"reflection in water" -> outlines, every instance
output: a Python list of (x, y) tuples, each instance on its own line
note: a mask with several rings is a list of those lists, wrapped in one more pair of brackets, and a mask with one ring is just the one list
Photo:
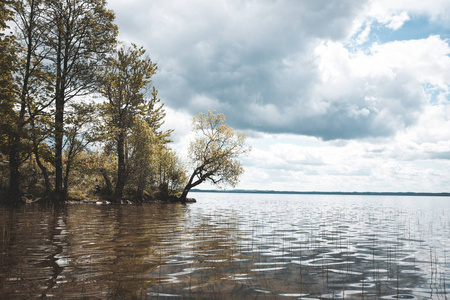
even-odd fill
[(247, 298), (260, 299), (285, 298), (410, 299), (447, 299), (450, 291), (450, 264), (447, 259), (450, 243), (450, 202), (448, 198), (279, 195), (197, 194), (198, 203), (189, 206), (177, 205), (110, 206), (106, 205), (70, 205), (56, 209), (32, 205), (16, 208), (0, 207), (0, 229), (2, 233), (0, 248), (0, 299), (47, 298), (66, 299), (75, 298), (104, 299), (157, 298)]

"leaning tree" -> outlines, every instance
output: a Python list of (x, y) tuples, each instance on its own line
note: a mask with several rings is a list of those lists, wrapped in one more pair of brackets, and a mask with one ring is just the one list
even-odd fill
[(189, 150), (189, 158), (193, 171), (180, 197), (180, 201), (186, 201), (187, 194), (193, 188), (207, 181), (219, 187), (227, 185), (236, 186), (239, 180), (239, 177), (244, 171), (238, 157), (249, 152), (251, 149), (246, 143), (246, 137), (244, 133), (236, 131), (225, 123), (225, 116), (221, 113), (217, 113), (209, 110), (207, 114), (201, 113), (193, 119), (195, 136), (194, 140), (191, 142)]

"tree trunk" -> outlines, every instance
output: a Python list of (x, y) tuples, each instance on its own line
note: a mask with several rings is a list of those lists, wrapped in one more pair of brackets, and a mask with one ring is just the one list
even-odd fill
[(69, 149), (67, 156), (65, 175), (63, 179), (64, 180), (63, 191), (64, 199), (67, 199), (68, 193), (69, 177), (71, 169), (72, 163), (73, 163), (76, 151), (74, 148), (75, 148), (75, 136), (74, 136), (70, 138)]
[(136, 199), (137, 197), (138, 201), (142, 201), (143, 200), (144, 190), (143, 186), (142, 184), (138, 184), (136, 192)]
[(71, 159), (69, 155), (69, 157), (66, 166), (66, 170), (65, 174), (64, 179), (63, 191), (64, 199), (67, 199), (68, 193), (68, 186), (69, 176), (71, 168)]
[[(197, 174), (197, 170), (195, 170), (191, 176), (187, 184), (183, 190), (182, 194), (179, 198), (181, 202), (186, 202), (187, 195), (192, 187), (194, 187), (193, 181), (195, 177)], [(197, 186), (199, 184), (198, 182)]]
[(64, 201), (63, 188), (63, 163), (62, 159), (63, 149), (64, 125), (64, 106), (65, 102), (64, 91), (65, 85), (64, 78), (66, 69), (64, 67), (64, 63), (66, 63), (67, 57), (63, 57), (63, 38), (64, 34), (62, 32), (61, 24), (57, 24), (57, 45), (55, 50), (56, 54), (56, 71), (55, 94), (55, 200), (58, 202)]
[(118, 157), (118, 167), (117, 180), (115, 190), (115, 199), (118, 203), (122, 197), (126, 179), (125, 153), (125, 137), (123, 132), (120, 132), (119, 135), (117, 143)]
[(25, 102), (22, 96), (21, 105), (21, 109), (18, 118), (13, 126), (14, 130), (10, 134), (10, 141), (11, 143), (9, 157), (10, 178), (10, 182), (9, 191), (11, 199), (10, 200), (14, 202), (18, 201), (21, 193), (20, 184), (21, 177), (19, 169), (22, 162), (20, 158), (21, 148), (21, 143), (23, 128), (23, 120), (25, 116)]
[(63, 130), (64, 108), (64, 100), (57, 96), (56, 102), (55, 121), (55, 194), (57, 202), (64, 201), (63, 182), (63, 163), (62, 159), (63, 145)]
[(186, 186), (183, 190), (182, 194), (179, 198), (180, 201), (182, 202), (186, 202), (187, 196), (187, 195), (189, 192), (191, 188), (191, 186), (190, 185), (186, 185)]
[(42, 163), (40, 159), (36, 145), (34, 151), (35, 155), (35, 159), (44, 177), (45, 191), (45, 192), (47, 196), (50, 195), (51, 191), (51, 186), (47, 169)]
[[(202, 174), (203, 166), (201, 166), (196, 169), (195, 169), (190, 178), (187, 184), (183, 190), (182, 195), (178, 199), (182, 202), (186, 202), (187, 196), (187, 195), (191, 189), (199, 185), (205, 181), (211, 173)], [(195, 182), (194, 180), (196, 176), (198, 178)]]
[(112, 185), (109, 177), (107, 173), (105, 168), (101, 168), (100, 171), (105, 181), (107, 192), (109, 194), (113, 193), (112, 192)]
[(13, 202), (17, 202), (20, 198), (21, 191), (20, 188), (20, 172), (19, 170), (20, 164), (17, 153), (17, 149), (15, 144), (13, 141), (13, 145), (11, 147), (10, 151), (9, 166), (10, 172), (9, 193), (10, 201)]

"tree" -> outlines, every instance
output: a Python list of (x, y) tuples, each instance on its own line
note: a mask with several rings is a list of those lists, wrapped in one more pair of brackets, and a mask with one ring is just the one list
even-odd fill
[(154, 130), (148, 122), (140, 118), (136, 118), (128, 141), (128, 166), (130, 183), (127, 186), (135, 188), (135, 199), (140, 200), (144, 199), (144, 191), (158, 191), (156, 195), (161, 200), (168, 199), (171, 191), (179, 190), (186, 181), (186, 176), (183, 166), (178, 158), (173, 151), (169, 148), (165, 139), (161, 139), (161, 132), (154, 132)]
[(43, 60), (46, 58), (42, 48), (43, 44), (43, 38), (46, 33), (46, 27), (42, 26), (42, 19), (45, 12), (42, 0), (24, 0), (12, 2), (11, 7), (14, 13), (14, 19), (17, 45), (15, 49), (16, 53), (14, 75), (15, 87), (10, 90), (14, 93), (13, 100), (13, 109), (9, 111), (8, 122), (8, 143), (10, 178), (10, 199), (17, 200), (21, 193), (20, 184), (21, 180), (20, 167), (30, 156), (33, 151), (37, 146), (35, 142), (40, 139), (35, 139), (35, 131), (32, 137), (33, 128), (37, 125), (37, 118), (48, 108), (52, 101), (49, 95), (51, 88), (45, 83), (48, 78), (44, 68)]
[(136, 187), (136, 199), (142, 199), (147, 184), (152, 174), (156, 173), (155, 154), (155, 149), (157, 146), (157, 138), (147, 122), (144, 121), (136, 117), (130, 138), (129, 147), (129, 169)]
[[(13, 15), (9, 6), (12, 1), (1, 1), (0, 4), (0, 109), (1, 107), (0, 113), (2, 129), (7, 123), (5, 119), (7, 115), (6, 113), (12, 109), (13, 83), (13, 78), (12, 74), (13, 72), (15, 59), (14, 50), (14, 36), (5, 33), (5, 31), (8, 27), (7, 22), (11, 20)], [(3, 145), (4, 140), (1, 141)]]
[(156, 160), (157, 164), (157, 168), (156, 177), (154, 180), (159, 187), (163, 190), (165, 189), (173, 191), (177, 191), (182, 189), (187, 180), (186, 174), (185, 167), (180, 158), (176, 154), (175, 152), (165, 145), (159, 145), (156, 152), (157, 158)]
[[(0, 4), (0, 156), (3, 161), (3, 154), (9, 154), (9, 138), (12, 127), (10, 126), (12, 113), (14, 110), (14, 86), (13, 75), (16, 57), (14, 53), (15, 47), (15, 41), (14, 36), (5, 32), (8, 27), (7, 22), (12, 20), (12, 12), (10, 8), (11, 1), (1, 1)], [(13, 191), (9, 191), (14, 194), (18, 194), (18, 191)], [(3, 177), (1, 181), (3, 182)]]
[(11, 112), (13, 109), (13, 78), (12, 73), (13, 73), (15, 57), (14, 54), (14, 37), (4, 32), (8, 27), (6, 23), (12, 19), (12, 12), (9, 8), (7, 1), (1, 1), (0, 4), (0, 153), (8, 152), (5, 146), (8, 142), (8, 131), (7, 129), (10, 123), (9, 117)]
[(93, 121), (95, 114), (95, 104), (77, 103), (72, 103), (67, 117), (65, 133), (66, 136), (64, 148), (66, 149), (64, 157), (66, 162), (65, 167), (64, 183), (63, 187), (64, 197), (66, 198), (68, 194), (69, 184), (69, 176), (76, 158), (78, 155), (87, 149), (88, 145), (94, 141), (93, 133), (91, 133)]
[(52, 77), (51, 83), (54, 89), (55, 109), (54, 113), (55, 161), (55, 192), (57, 200), (64, 200), (63, 179), (64, 112), (66, 103), (75, 97), (89, 94), (95, 90), (97, 83), (94, 79), (94, 73), (103, 62), (106, 55), (111, 52), (116, 44), (117, 26), (113, 24), (114, 13), (106, 8), (106, 0), (80, 0), (76, 1), (66, 0), (45, 0), (46, 6), (46, 18), (44, 26), (49, 29), (44, 41), (47, 51), (46, 57)]
[(246, 138), (244, 133), (234, 131), (232, 128), (225, 124), (225, 116), (221, 113), (217, 113), (209, 111), (207, 114), (200, 113), (198, 116), (193, 118), (195, 137), (191, 142), (189, 150), (189, 158), (194, 170), (180, 197), (180, 201), (186, 201), (187, 194), (193, 188), (206, 181), (211, 183), (220, 187), (227, 185), (235, 186), (238, 182), (239, 177), (244, 171), (238, 157), (249, 152), (251, 148), (245, 144)]
[(145, 50), (133, 44), (131, 47), (121, 47), (113, 56), (109, 58), (103, 72), (100, 75), (103, 81), (99, 91), (107, 100), (100, 106), (102, 119), (104, 124), (103, 130), (103, 140), (108, 141), (114, 141), (114, 146), (117, 156), (117, 176), (114, 195), (117, 202), (122, 197), (124, 189), (130, 169), (128, 148), (130, 131), (135, 125), (135, 121), (144, 119), (147, 116), (151, 116), (154, 112), (155, 107), (149, 104), (153, 103), (145, 98), (145, 94), (157, 67), (148, 57), (145, 57)]

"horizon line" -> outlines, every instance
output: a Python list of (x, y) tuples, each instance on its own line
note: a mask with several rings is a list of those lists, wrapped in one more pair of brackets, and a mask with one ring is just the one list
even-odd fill
[(243, 193), (266, 194), (306, 194), (313, 195), (311, 194), (324, 195), (376, 195), (399, 196), (443, 196), (450, 197), (450, 192), (360, 192), (352, 191), (354, 192), (336, 191), (290, 191), (268, 190), (255, 190), (239, 189), (225, 190), (203, 189), (192, 189), (191, 192), (208, 193), (206, 192), (215, 193)]

